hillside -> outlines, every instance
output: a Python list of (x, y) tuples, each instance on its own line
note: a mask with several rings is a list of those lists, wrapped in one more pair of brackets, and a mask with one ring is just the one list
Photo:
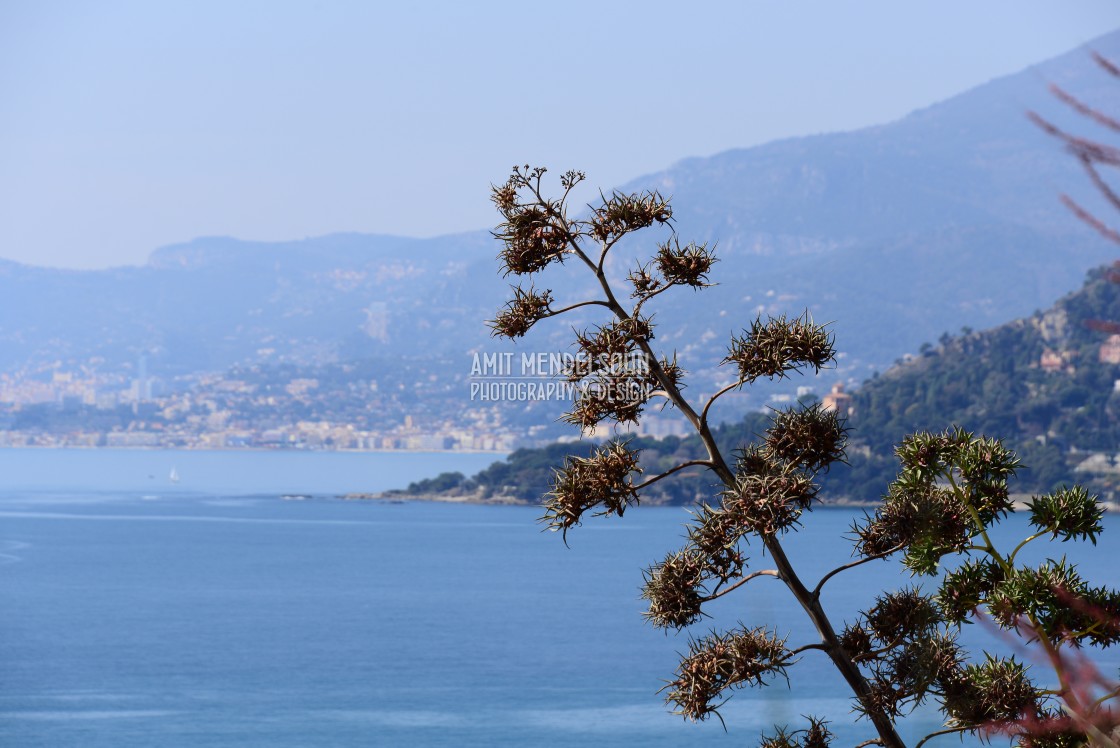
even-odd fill
[(1084, 286), (1047, 310), (987, 331), (943, 339), (939, 345), (924, 345), (920, 355), (870, 381), (853, 394), (850, 418), (854, 446), (851, 470), (838, 471), (836, 490), (851, 495), (871, 495), (895, 470), (890, 449), (906, 434), (919, 430), (940, 430), (951, 424), (1005, 439), (1019, 454), (1028, 469), (1021, 472), (1017, 491), (1042, 493), (1063, 484), (1082, 483), (1104, 497), (1115, 500), (1120, 483), (1120, 466), (1115, 459), (1120, 448), (1120, 338), (1094, 330), (1093, 321), (1120, 321), (1120, 277), (1111, 269), (1092, 270)]

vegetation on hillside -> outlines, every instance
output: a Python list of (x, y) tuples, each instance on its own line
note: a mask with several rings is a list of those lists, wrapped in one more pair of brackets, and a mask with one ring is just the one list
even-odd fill
[[(572, 457), (587, 458), (599, 447), (599, 440), (574, 441), (559, 442), (540, 448), (520, 449), (469, 478), (459, 473), (445, 473), (433, 478), (412, 483), (405, 489), (393, 494), (419, 496), (437, 494), (474, 497), (483, 500), (539, 502), (550, 489), (555, 467)], [(680, 463), (702, 458), (704, 447), (698, 435), (683, 437), (672, 436), (663, 438), (633, 437), (626, 442), (629, 449), (640, 452), (643, 466), (651, 473), (660, 473)], [(653, 505), (666, 504), (691, 504), (710, 496), (713, 481), (697, 468), (676, 474), (649, 487), (643, 495), (643, 502)], [(740, 422), (720, 425), (711, 429), (718, 444), (729, 452), (739, 445), (755, 442), (767, 425), (767, 414), (750, 412)]]
[(1011, 490), (1023, 493), (1042, 493), (1079, 482), (1106, 498), (1114, 498), (1120, 481), (1120, 467), (1113, 462), (1120, 439), (1120, 365), (1100, 354), (1110, 346), (1109, 338), (1094, 328), (1096, 319), (1120, 319), (1120, 289), (1114, 270), (1103, 268), (1091, 271), (1083, 288), (1061, 300), (1051, 309), (988, 331), (943, 337), (938, 346), (924, 345), (919, 356), (868, 382), (853, 393), (851, 417), (853, 447), (849, 453), (850, 467), (837, 468), (827, 490), (846, 496), (877, 496), (895, 469), (894, 448), (907, 434), (957, 424), (982, 433), (999, 433), (1020, 455), (1026, 469), (1020, 471)]

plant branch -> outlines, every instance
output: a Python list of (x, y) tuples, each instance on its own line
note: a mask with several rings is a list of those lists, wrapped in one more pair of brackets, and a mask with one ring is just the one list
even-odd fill
[[(643, 296), (634, 308), (632, 314), (636, 316), (640, 311), (643, 305), (650, 300), (664, 292), (672, 288), (688, 285), (679, 281), (665, 281), (663, 285)], [(697, 287), (706, 288), (710, 287), (715, 284), (705, 283)]]
[(595, 305), (609, 307), (609, 305), (606, 301), (598, 300), (590, 300), (587, 301), (576, 303), (557, 310), (551, 310), (546, 314), (541, 316), (542, 319), (558, 316), (565, 313), (580, 307)]
[(558, 221), (564, 232), (566, 242), (579, 259), (585, 263), (592, 271), (596, 270), (595, 264), (583, 250), (578, 240), (578, 232), (573, 232), (570, 223), (562, 210), (556, 210), (549, 201), (545, 199), (540, 189), (540, 177), (538, 177), (535, 185), (527, 180), (523, 183), (532, 193), (539, 205), (546, 210), (550, 217)]
[(608, 253), (622, 237), (625, 234), (623, 234), (601, 242), (601, 249), (599, 258), (595, 269), (597, 273), (603, 273), (605, 266), (605, 261)]
[(1120, 132), (1120, 122), (1088, 105), (1058, 85), (1051, 85), (1050, 90), (1053, 95), (1079, 113), (1116, 132)]
[(901, 543), (885, 551), (853, 561), (836, 568), (825, 574), (818, 583), (812, 592), (812, 599), (818, 600), (825, 584), (833, 577), (842, 572), (859, 566), (871, 561), (883, 559), (892, 554), (902, 549), (905, 545)]
[(644, 482), (633, 487), (633, 491), (639, 491), (687, 467), (698, 466), (712, 467), (712, 462), (705, 460), (691, 460), (680, 464), (651, 478)]
[(1013, 570), (1007, 559), (1002, 554), (998, 553), (977, 510), (973, 505), (967, 493), (956, 481), (952, 470), (948, 470), (944, 474), (948, 481), (954, 494), (964, 506), (979, 534), (986, 545), (977, 549), (986, 551), (1000, 566), (1005, 575), (1010, 576)]
[(777, 570), (771, 569), (757, 571), (747, 575), (730, 586), (720, 591), (712, 593), (712, 594), (701, 599), (704, 602), (709, 602), (724, 596), (725, 595), (754, 579), (763, 576), (772, 576), (777, 578), (781, 578), (780, 574)]
[(701, 423), (707, 424), (707, 419), (708, 413), (711, 407), (720, 396), (741, 387), (745, 380), (740, 380), (722, 388), (709, 398), (702, 410), (700, 417)]
[(920, 748), (927, 742), (933, 738), (939, 736), (966, 732), (974, 729), (973, 727), (964, 726), (949, 728), (931, 733), (924, 737), (914, 748)]
[(1094, 708), (1098, 708), (1108, 701), (1119, 696), (1120, 696), (1120, 684), (1091, 703)]
[(820, 603), (804, 585), (794, 571), (792, 565), (776, 537), (768, 536), (763, 538), (763, 543), (770, 553), (784, 581), (810, 619), (821, 636), (823, 648), (852, 690), (860, 704), (866, 708), (866, 714), (873, 723), (885, 748), (905, 748), (903, 741), (899, 737), (892, 721), (881, 709), (872, 706), (871, 689), (858, 667), (846, 653), (840, 643), (831, 622)]
[(1017, 555), (1020, 551), (1024, 547), (1035, 540), (1053, 531), (1053, 527), (1046, 530), (1044, 530), (1029, 536), (1020, 542), (1012, 551), (1008, 556), (1008, 560), (1011, 565), (1014, 565)]
[(810, 643), (796, 648), (790, 651), (788, 655), (792, 656), (807, 651), (813, 650), (826, 651), (825, 646), (820, 643)]

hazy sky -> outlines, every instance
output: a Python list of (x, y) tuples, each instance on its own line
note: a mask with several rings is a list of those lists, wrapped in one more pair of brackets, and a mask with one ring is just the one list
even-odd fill
[(206, 234), (278, 241), (347, 230), (421, 236), (484, 228), (494, 221), (486, 189), (521, 162), (587, 170), (591, 182), (607, 188), (693, 155), (707, 155), (791, 135), (846, 129), (890, 120), (990, 79), (1057, 55), (1120, 26), (1120, 3), (1115, 0), (940, 0), (931, 3), (890, 0), (739, 0), (735, 2), (352, 2), (116, 1), (3, 0), (0, 4), (0, 257), (40, 265), (85, 268), (144, 262), (151, 249)]

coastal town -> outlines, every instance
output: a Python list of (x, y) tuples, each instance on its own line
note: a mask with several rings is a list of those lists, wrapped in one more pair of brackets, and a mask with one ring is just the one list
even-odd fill
[[(555, 399), (525, 401), (473, 398), (469, 368), (461, 372), (444, 360), (397, 361), (391, 366), (372, 361), (320, 366), (251, 366), (220, 373), (186, 375), (170, 379), (150, 375), (148, 363), (142, 356), (129, 372), (100, 373), (95, 364), (67, 367), (60, 365), (0, 375), (0, 447), (93, 447), (128, 448), (473, 451), (507, 454), (517, 448), (544, 444), (572, 434), (571, 428), (556, 421), (567, 401)], [(645, 435), (662, 436), (685, 433), (683, 421), (653, 415), (640, 432)]]

